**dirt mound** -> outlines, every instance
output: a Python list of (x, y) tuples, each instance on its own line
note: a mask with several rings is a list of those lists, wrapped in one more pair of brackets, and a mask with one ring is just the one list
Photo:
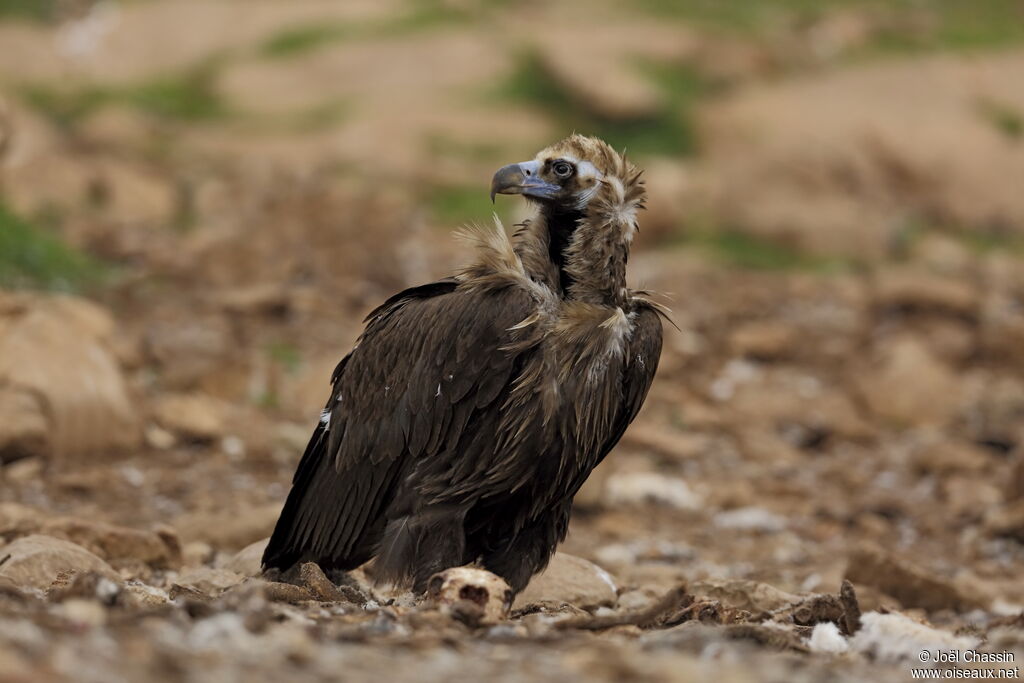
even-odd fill
[(114, 321), (107, 311), (83, 300), (66, 297), (0, 294), (0, 395), (8, 398), (1, 403), (23, 415), (20, 420), (8, 413), (0, 419), (24, 425), (45, 424), (43, 432), (31, 440), (27, 452), (22, 439), (0, 444), (0, 453), (11, 459), (28, 455), (50, 455), (63, 459), (85, 457), (128, 449), (139, 444), (140, 437), (138, 417), (118, 360), (111, 350)]
[(1016, 85), (1024, 68), (1024, 53), (1011, 51), (999, 54), (960, 58), (947, 56), (884, 62), (748, 88), (703, 109), (701, 117), (709, 162), (721, 182), (718, 206), (724, 221), (755, 233), (818, 252), (875, 258), (886, 253), (903, 231), (919, 220), (967, 231), (1024, 234), (1024, 196), (1014, 188), (1024, 173), (1024, 147), (1018, 143), (1013, 122), (1024, 114), (1024, 94)]

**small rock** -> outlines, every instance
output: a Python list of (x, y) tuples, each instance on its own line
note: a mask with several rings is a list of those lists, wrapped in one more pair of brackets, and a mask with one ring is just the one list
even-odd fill
[(367, 598), (356, 589), (351, 586), (338, 586), (328, 579), (321, 568), (315, 562), (306, 562), (300, 566), (300, 578), (307, 589), (315, 599), (325, 602), (347, 602), (362, 605), (367, 602)]
[(992, 292), (986, 298), (982, 307), (979, 333), (979, 341), (985, 352), (989, 355), (1008, 360), (1019, 368), (1024, 362), (1024, 313), (1021, 309), (1018, 296), (1008, 292)]
[(13, 410), (22, 415), (14, 434), (15, 440), (26, 438), (36, 447), (41, 444), (31, 433), (39, 419), (47, 424), (46, 453), (64, 457), (114, 452), (136, 446), (141, 436), (136, 411), (120, 367), (109, 345), (116, 323), (104, 309), (74, 297), (0, 293), (0, 384), (38, 396), (44, 409), (34, 417), (25, 413), (31, 411), (31, 403), (22, 398), (7, 396), (5, 410)]
[(905, 268), (889, 268), (881, 271), (877, 276), (874, 283), (874, 297), (876, 306), (887, 309), (933, 311), (968, 317), (976, 316), (980, 301), (979, 294), (975, 287), (963, 278), (958, 278), (936, 275), (924, 270)]
[(216, 595), (244, 581), (245, 577), (233, 571), (209, 567), (196, 567), (185, 570), (174, 580), (177, 585), (192, 589), (208, 595)]
[(289, 292), (283, 285), (276, 283), (262, 283), (256, 285), (220, 290), (212, 297), (214, 303), (231, 312), (250, 314), (283, 314), (287, 312), (289, 307)]
[(1, 502), (0, 507), (0, 540), (9, 542), (16, 538), (36, 533), (44, 523), (46, 518), (44, 512), (32, 507), (12, 502)]
[(0, 464), (28, 457), (44, 455), (49, 452), (48, 425), (44, 407), (39, 396), (29, 391), (11, 387), (0, 387)]
[(774, 533), (784, 530), (788, 525), (788, 519), (759, 507), (744, 507), (718, 513), (714, 516), (713, 521), (715, 525), (721, 528), (766, 533)]
[(182, 550), (182, 564), (186, 567), (190, 567), (210, 564), (216, 556), (216, 552), (210, 544), (200, 541), (193, 541), (185, 544)]
[(93, 628), (102, 626), (106, 623), (107, 611), (102, 604), (94, 600), (75, 598), (62, 602), (59, 612), (64, 618), (78, 626), (93, 627)]
[(638, 450), (653, 451), (658, 454), (672, 459), (685, 460), (695, 458), (708, 446), (708, 438), (702, 435), (694, 434), (648, 422), (639, 421), (631, 426), (625, 433), (623, 437), (623, 444)]
[(148, 424), (144, 430), (144, 435), (147, 445), (158, 450), (167, 450), (173, 447), (176, 443), (176, 439), (173, 433), (155, 424)]
[(261, 588), (266, 599), (273, 602), (282, 602), (294, 604), (313, 600), (317, 599), (304, 587), (292, 584), (272, 581), (270, 582), (262, 582)]
[(695, 595), (720, 601), (727, 606), (752, 612), (770, 612), (800, 602), (800, 597), (778, 589), (768, 584), (742, 579), (715, 579), (709, 578), (693, 583), (689, 590)]
[(242, 575), (250, 577), (258, 576), (262, 574), (262, 557), (270, 538), (266, 538), (255, 542), (247, 546), (237, 553), (225, 563), (224, 568)]
[(100, 602), (105, 605), (113, 605), (121, 593), (121, 586), (100, 574), (93, 572), (78, 572), (68, 573), (62, 572), (47, 590), (47, 597), (50, 602), (59, 603), (74, 599), (83, 599)]
[(995, 509), (987, 515), (984, 526), (987, 533), (992, 536), (1012, 538), (1024, 544), (1024, 500), (1018, 500), (999, 508)]
[(174, 527), (186, 542), (201, 541), (209, 544), (219, 550), (234, 550), (243, 548), (270, 535), (281, 511), (281, 503), (272, 503), (255, 507), (211, 512), (198, 511), (184, 515), (175, 520)]
[(936, 474), (940, 475), (959, 474), (981, 475), (990, 470), (998, 463), (990, 452), (966, 440), (956, 440), (942, 433), (938, 438), (923, 445), (910, 454), (911, 461), (917, 471), (922, 474)]
[(655, 591), (647, 589), (635, 589), (626, 591), (618, 596), (617, 608), (626, 611), (637, 611), (646, 609), (656, 603), (658, 595)]
[(501, 578), (488, 571), (473, 567), (455, 567), (433, 575), (428, 583), (428, 597), (444, 613), (472, 625), (494, 624), (504, 620), (508, 613), (512, 602), (512, 591), (508, 584)]
[(45, 469), (45, 463), (43, 457), (26, 457), (5, 465), (0, 472), (0, 478), (17, 486), (21, 486), (31, 482), (35, 482), (40, 481)]
[(516, 598), (513, 609), (522, 609), (528, 606), (551, 607), (556, 608), (563, 604), (569, 604), (582, 609), (592, 609), (602, 606), (613, 606), (617, 599), (617, 587), (609, 573), (595, 564), (584, 559), (564, 553), (555, 553), (545, 571), (533, 577), (528, 585)]
[(775, 320), (749, 322), (739, 326), (731, 334), (729, 340), (729, 347), (735, 355), (756, 360), (774, 360), (786, 357), (794, 352), (796, 346), (797, 332), (794, 327)]
[(0, 549), (0, 558), (9, 557), (0, 567), (0, 577), (7, 577), (20, 586), (27, 586), (42, 589), (48, 588), (60, 573), (93, 572), (113, 581), (120, 581), (120, 577), (106, 562), (84, 548), (65, 540), (38, 534), (34, 534), (17, 539)]
[(639, 505), (651, 503), (684, 510), (697, 510), (703, 505), (703, 498), (692, 491), (685, 481), (679, 478), (663, 475), (653, 472), (624, 472), (610, 476), (606, 486), (607, 501), (611, 505)]
[(976, 515), (979, 510), (995, 510), (1003, 503), (1003, 493), (998, 486), (980, 477), (954, 476), (947, 477), (940, 485), (944, 500), (946, 501), (950, 512), (955, 515), (962, 515), (969, 517)]
[(961, 383), (952, 369), (942, 362), (921, 342), (912, 338), (903, 338), (889, 343), (882, 349), (876, 366), (860, 374), (858, 384), (864, 399), (870, 410), (880, 417), (902, 425), (944, 424), (954, 416), (960, 405)]
[(160, 399), (155, 410), (155, 418), (160, 426), (187, 439), (200, 442), (210, 442), (221, 436), (226, 429), (226, 406), (221, 401), (202, 394), (180, 394), (164, 396)]
[(877, 589), (897, 600), (905, 607), (932, 610), (950, 609), (964, 611), (976, 608), (986, 608), (991, 601), (966, 585), (934, 575), (901, 559), (896, 558), (877, 547), (865, 545), (850, 554), (845, 577), (854, 584), (863, 584)]
[(224, 369), (224, 359), (230, 357), (233, 344), (230, 324), (223, 315), (209, 313), (201, 314), (191, 311), (170, 309), (163, 311), (154, 311), (147, 319), (147, 329), (143, 344), (149, 361), (153, 362), (161, 368), (162, 379), (171, 387), (183, 388), (195, 386), (200, 380)]
[(70, 541), (94, 553), (108, 562), (116, 564), (120, 561), (140, 561), (154, 568), (171, 568), (179, 566), (182, 561), (181, 550), (173, 533), (166, 529), (163, 533), (129, 528), (81, 518), (61, 517), (46, 521), (41, 528), (41, 533)]
[(162, 606), (169, 602), (169, 597), (166, 591), (160, 589), (138, 581), (127, 581), (122, 588), (121, 597), (128, 606), (138, 608), (153, 608)]

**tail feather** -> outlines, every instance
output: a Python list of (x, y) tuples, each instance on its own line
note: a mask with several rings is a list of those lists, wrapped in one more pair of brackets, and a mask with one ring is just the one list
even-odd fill
[(447, 568), (464, 564), (473, 559), (465, 557), (464, 509), (448, 506), (437, 506), (391, 520), (385, 528), (373, 567), (373, 574), (376, 581), (397, 586), (413, 586), (414, 590), (421, 591), (425, 589), (428, 579), (435, 573)]

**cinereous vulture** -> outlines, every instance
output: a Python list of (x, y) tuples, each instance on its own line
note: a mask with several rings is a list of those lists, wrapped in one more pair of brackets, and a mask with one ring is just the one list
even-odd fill
[(263, 558), (264, 568), (286, 570), (299, 562), (314, 561), (326, 570), (350, 570), (374, 558), (373, 578), (423, 591), (434, 572), (474, 562), (504, 578), (517, 593), (544, 567), (566, 534), (573, 498), (590, 473), (614, 447), (643, 404), (660, 359), (663, 308), (626, 285), (627, 258), (645, 196), (640, 170), (600, 139), (574, 135), (540, 152), (533, 160), (501, 167), (492, 180), (491, 194), (522, 194), (537, 205), (537, 216), (517, 226), (510, 238), (502, 228), (467, 232), (476, 244), (475, 261), (453, 277), (401, 291), (370, 313), (356, 347), (339, 363), (331, 379), (334, 388), (293, 478), (293, 485)]

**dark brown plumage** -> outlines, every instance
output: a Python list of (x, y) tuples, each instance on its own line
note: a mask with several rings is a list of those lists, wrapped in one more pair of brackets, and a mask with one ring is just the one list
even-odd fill
[(314, 560), (326, 569), (350, 570), (375, 557), (374, 577), (423, 590), (432, 573), (474, 561), (501, 576), (518, 592), (545, 565), (566, 532), (572, 499), (593, 468), (607, 455), (640, 409), (654, 376), (661, 350), (661, 308), (625, 285), (626, 260), (644, 195), (640, 172), (601, 140), (575, 135), (541, 152), (534, 161), (506, 166), (495, 175), (491, 193), (521, 193), (539, 204), (538, 217), (519, 225), (510, 239), (502, 229), (466, 233), (477, 245), (477, 260), (455, 277), (400, 292), (371, 313), (356, 348), (340, 362), (332, 377), (333, 392), (295, 474), (292, 488), (263, 558), (264, 567), (286, 569), (300, 561)]

